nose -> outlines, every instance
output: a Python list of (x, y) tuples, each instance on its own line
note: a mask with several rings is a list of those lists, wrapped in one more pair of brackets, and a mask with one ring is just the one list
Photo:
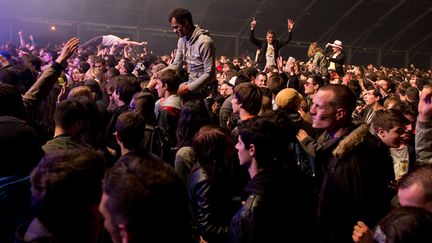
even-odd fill
[(315, 104), (312, 104), (311, 108), (310, 109), (310, 113), (311, 115), (315, 115), (316, 113), (316, 108)]

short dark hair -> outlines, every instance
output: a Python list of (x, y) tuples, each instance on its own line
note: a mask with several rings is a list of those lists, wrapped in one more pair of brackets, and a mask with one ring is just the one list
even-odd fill
[(385, 238), (385, 242), (432, 242), (432, 236), (429, 231), (432, 227), (432, 217), (431, 213), (423, 209), (415, 207), (401, 207), (393, 210), (383, 218), (379, 222), (374, 234), (374, 239), (380, 239)]
[(107, 210), (111, 216), (114, 225), (125, 224), (129, 235), (130, 242), (188, 242), (186, 238), (190, 236), (191, 231), (190, 226), (191, 215), (189, 209), (187, 195), (183, 182), (178, 174), (167, 164), (149, 155), (141, 158), (134, 158), (128, 161), (122, 161), (115, 164), (106, 174), (103, 180), (103, 192), (109, 196), (106, 205)]
[[(66, 227), (80, 227), (82, 231), (84, 227), (88, 230), (88, 223), (91, 219), (93, 213), (92, 210), (99, 202), (102, 194), (101, 183), (104, 174), (105, 162), (104, 158), (98, 153), (87, 149), (71, 150), (51, 153), (46, 155), (33, 170), (30, 177), (32, 195), (36, 210), (36, 216), (60, 241), (64, 241), (59, 233), (65, 230)], [(72, 237), (68, 234), (67, 237)]]
[(383, 130), (388, 132), (388, 131), (397, 126), (404, 126), (409, 124), (410, 123), (408, 119), (403, 115), (403, 113), (397, 110), (391, 109), (387, 110), (381, 109), (383, 110), (377, 110), (372, 120), (371, 125), (376, 132), (380, 128), (384, 129)]
[(351, 115), (353, 112), (356, 106), (356, 101), (357, 99), (354, 93), (348, 86), (340, 84), (329, 84), (320, 88), (319, 91), (329, 91), (333, 93), (333, 99), (328, 103), (332, 106), (337, 109), (338, 108), (342, 108), (345, 110), (346, 114), (346, 118), (345, 123), (347, 124), (351, 122)]
[(192, 15), (189, 10), (188, 10), (184, 8), (176, 8), (170, 13), (168, 21), (169, 23), (174, 18), (177, 22), (183, 25), (184, 25), (186, 21), (188, 22), (190, 26), (193, 26), (193, 22)]
[(307, 77), (312, 79), (313, 85), (319, 85), (317, 86), (322, 87), (324, 84), (324, 80), (320, 75), (316, 74), (312, 74), (308, 76)]
[(135, 112), (130, 111), (126, 111), (119, 116), (117, 120), (115, 130), (125, 148), (130, 149), (138, 149), (144, 138), (145, 125), (145, 121), (143, 117), (139, 114)]
[(273, 34), (271, 35), (275, 36), (275, 31), (271, 29), (270, 29), (265, 33), (268, 34)]
[(267, 168), (274, 165), (270, 163), (274, 161), (279, 157), (281, 151), (280, 149), (281, 133), (275, 123), (270, 121), (265, 118), (261, 117), (257, 117), (248, 120), (239, 125), (239, 137), (243, 142), (246, 149), (249, 149), (252, 143), (255, 147), (255, 157), (257, 161), (259, 168)]
[(115, 92), (119, 95), (119, 99), (124, 102), (124, 103), (129, 104), (132, 99), (133, 95), (141, 90), (140, 84), (136, 81), (136, 78), (132, 78), (129, 76), (124, 76), (120, 75), (122, 76), (117, 76), (113, 79), (113, 83), (116, 83)]
[(153, 94), (149, 92), (144, 92), (142, 91), (135, 94), (131, 102), (131, 108), (132, 108), (137, 112), (142, 115), (146, 123), (153, 124), (156, 122), (156, 117), (154, 112), (155, 104), (155, 98)]
[(253, 115), (258, 115), (259, 112), (261, 108), (262, 98), (263, 96), (261, 88), (249, 82), (250, 83), (242, 83), (234, 87), (234, 95), (238, 102), (243, 106), (240, 107)]
[(164, 71), (159, 75), (159, 78), (163, 84), (164, 84), (167, 86), (167, 90), (171, 92), (177, 92), (181, 82), (180, 77), (177, 71), (170, 69), (168, 69)]
[(9, 84), (1, 83), (1, 79), (0, 82), (0, 116), (12, 116), (20, 118), (24, 118), (25, 110), (23, 102), (22, 97), (19, 91), (16, 87)]
[(54, 113), (54, 119), (56, 126), (60, 127), (64, 129), (68, 129), (78, 122), (88, 122), (88, 115), (86, 107), (79, 101), (75, 99), (69, 99), (63, 101), (58, 104)]

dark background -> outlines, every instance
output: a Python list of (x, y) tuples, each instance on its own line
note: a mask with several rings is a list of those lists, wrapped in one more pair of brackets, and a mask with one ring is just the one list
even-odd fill
[[(310, 42), (317, 41), (323, 45), (336, 39), (342, 40), (347, 58), (347, 63), (384, 65), (391, 67), (403, 67), (411, 64), (424, 69), (432, 69), (432, 0), (257, 0), (180, 0), (176, 1), (162, 0), (0, 0), (0, 43), (11, 42), (19, 43), (17, 32), (21, 29), (26, 34), (32, 33), (39, 44), (63, 41), (72, 36), (78, 36), (84, 41), (101, 34), (112, 34), (133, 39), (148, 41), (151, 48), (156, 55), (167, 54), (176, 47), (177, 36), (172, 33), (168, 21), (168, 15), (175, 7), (185, 7), (192, 12), (195, 23), (209, 30), (215, 42), (218, 56), (223, 54), (233, 57), (241, 54), (254, 55), (255, 47), (248, 40), (248, 30), (253, 16), (257, 21), (257, 37), (263, 37), (268, 29), (274, 29), (278, 38), (287, 38), (286, 18), (293, 18), (296, 22), (292, 42), (282, 50), (283, 57), (292, 56), (300, 60), (307, 60), (306, 52)], [(55, 31), (49, 30), (52, 25), (57, 26)]]

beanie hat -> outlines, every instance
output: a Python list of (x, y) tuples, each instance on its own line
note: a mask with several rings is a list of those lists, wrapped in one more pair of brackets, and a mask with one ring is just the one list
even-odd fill
[(276, 95), (275, 102), (278, 108), (286, 111), (290, 111), (297, 108), (301, 102), (302, 101), (302, 97), (295, 89), (291, 88), (286, 88), (282, 90)]

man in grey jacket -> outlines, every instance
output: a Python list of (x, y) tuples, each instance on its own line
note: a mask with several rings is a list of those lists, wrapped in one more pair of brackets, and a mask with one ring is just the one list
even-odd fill
[(216, 87), (215, 70), (215, 48), (214, 43), (209, 34), (208, 30), (201, 29), (199, 26), (193, 24), (192, 15), (187, 9), (179, 8), (173, 10), (169, 16), (169, 21), (173, 30), (179, 37), (175, 59), (167, 68), (170, 69), (180, 69), (186, 62), (189, 79), (187, 82), (181, 84), (177, 93), (183, 98), (187, 100), (194, 99), (204, 99), (209, 95), (212, 89)]

